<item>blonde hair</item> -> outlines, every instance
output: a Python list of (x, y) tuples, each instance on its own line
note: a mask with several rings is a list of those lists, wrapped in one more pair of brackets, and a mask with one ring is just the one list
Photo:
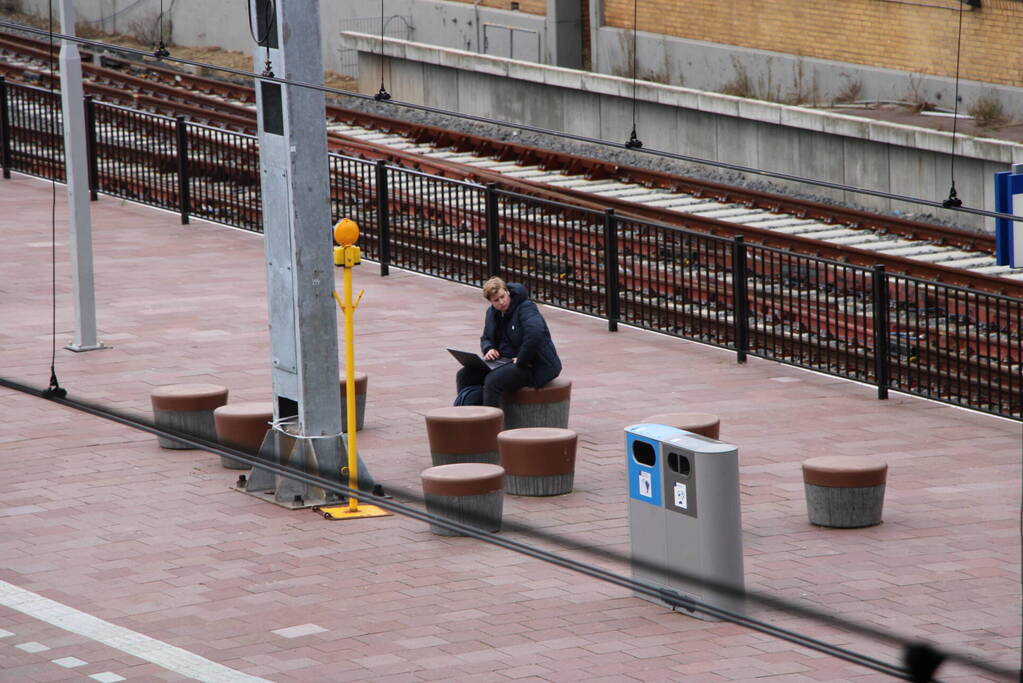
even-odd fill
[(499, 277), (492, 277), (486, 281), (483, 285), (482, 291), (484, 298), (488, 301), (492, 300), (494, 296), (498, 295), (503, 290), (507, 290), (507, 286), (504, 280)]

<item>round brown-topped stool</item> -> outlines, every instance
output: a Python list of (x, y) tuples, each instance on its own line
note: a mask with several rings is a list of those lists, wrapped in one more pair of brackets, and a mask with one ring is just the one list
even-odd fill
[(803, 476), (809, 522), (814, 525), (838, 528), (857, 528), (881, 524), (884, 493), (886, 484), (887, 463), (877, 457), (861, 456), (822, 456), (808, 459), (802, 463)]
[(540, 388), (524, 387), (512, 392), (506, 392), (502, 397), (502, 406), (505, 416), (505, 430), (532, 427), (568, 428), (572, 381), (559, 376)]
[(521, 428), (503, 431), (498, 436), (501, 464), (506, 473), (505, 485), (507, 494), (529, 496), (552, 496), (571, 492), (573, 487), (575, 459), (577, 444), (577, 434), (571, 429), (543, 428)]
[[(355, 398), (356, 406), (356, 431), (362, 430), (364, 426), (366, 398), (368, 387), (368, 377), (366, 373), (356, 371), (354, 374)], [(348, 433), (347, 390), (346, 392), (347, 379), (343, 368), (340, 380), (341, 409), (342, 423), (342, 431)]]
[[(504, 469), (498, 465), (483, 463), (457, 463), (431, 467), (420, 473), (427, 512), (486, 531), (497, 532), (501, 528), (503, 505)], [(430, 528), (434, 534), (445, 536), (465, 535), (431, 523)]]
[(650, 416), (640, 421), (641, 423), (658, 424), (669, 426), (713, 439), (719, 439), (720, 427), (720, 420), (716, 415), (705, 413), (664, 413)]
[(503, 414), (500, 409), (488, 406), (451, 406), (428, 411), (425, 416), (428, 438), (430, 446), (432, 463), (436, 465), (471, 462), (499, 464), (497, 437), (502, 428)]
[[(222, 385), (197, 383), (195, 384), (176, 384), (157, 387), (151, 391), (151, 402), (156, 426), (194, 436), (213, 442), (217, 440), (213, 411), (228, 402), (228, 389)], [(158, 436), (158, 442), (161, 447), (171, 449), (190, 449), (194, 447), (174, 439)]]
[[(220, 406), (214, 410), (214, 420), (218, 440), (223, 444), (254, 455), (258, 453), (273, 420), (273, 405), (268, 402), (242, 402)], [(227, 469), (249, 469), (250, 465), (221, 456), (221, 464)]]

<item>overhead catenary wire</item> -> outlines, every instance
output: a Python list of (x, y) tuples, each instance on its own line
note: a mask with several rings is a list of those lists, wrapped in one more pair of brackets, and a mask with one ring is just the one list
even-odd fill
[(963, 15), (966, 0), (962, 0), (959, 6), (956, 57), (955, 82), (953, 104), (953, 116), (950, 158), (950, 169), (951, 183), (948, 197), (942, 203), (944, 208), (962, 207), (962, 201), (957, 195), (955, 179), (956, 139), (959, 103), (960, 61), (961, 56)]
[[(858, 655), (852, 654), (850, 655), (846, 655), (853, 658), (848, 660), (850, 661), (858, 661), (857, 657), (859, 657)], [(664, 592), (659, 589), (654, 589), (659, 591), (657, 595), (659, 597), (664, 598)], [(680, 604), (684, 605), (682, 606), (687, 606), (692, 604), (692, 602), (687, 600)], [(795, 634), (791, 637), (796, 638), (796, 640), (792, 640), (792, 642), (797, 642), (799, 637), (803, 637), (796, 634)], [(644, 592), (640, 589), (630, 584), (627, 586), (630, 587), (641, 592)], [(906, 646), (909, 647), (919, 647), (918, 645), (910, 644)], [(212, 448), (207, 447), (206, 450), (211, 450), (211, 452), (218, 452), (218, 451), (210, 449)], [(768, 625), (765, 627), (761, 627), (764, 628), (768, 629), (772, 629), (775, 627), (771, 627)], [(345, 487), (340, 487), (339, 491), (344, 492)], [(768, 633), (772, 631), (769, 630), (763, 630), (762, 632)], [(71, 401), (67, 403), (72, 407), (76, 407), (78, 406), (71, 405)], [(671, 599), (675, 599), (670, 595), (666, 596)], [(883, 666), (889, 666), (891, 665), (886, 665), (883, 663), (880, 664)], [(597, 142), (601, 142), (601, 144), (606, 144), (601, 141), (597, 141)], [(347, 94), (349, 93), (345, 93), (341, 90), (342, 94)], [(623, 578), (625, 577), (618, 577), (624, 580), (627, 580)], [(837, 654), (834, 656), (842, 656), (838, 654)], [(44, 393), (46, 392), (41, 392), (41, 396)], [(321, 483), (317, 484), (318, 485), (322, 485), (322, 481)], [(435, 520), (427, 520), (432, 522)], [(51, 83), (51, 90), (52, 88), (52, 81)], [(59, 397), (52, 397), (55, 398), (61, 398)], [(449, 114), (451, 113), (449, 112), (445, 112)], [(54, 199), (54, 205), (55, 203), (55, 197)], [(361, 497), (364, 494), (360, 494)], [(752, 629), (755, 626), (751, 626)], [(625, 585), (623, 584), (617, 584), (620, 585)], [(561, 566), (566, 566), (562, 564)], [(312, 87), (316, 87), (314, 86), (309, 86)], [(545, 559), (543, 558), (538, 558), (541, 559)], [(601, 577), (596, 577), (599, 578), (603, 578)], [(55, 351), (55, 347), (54, 345), (54, 349)], [(133, 426), (135, 425), (131, 425), (129, 426)], [(811, 645), (807, 645), (808, 647)], [(912, 678), (909, 680), (913, 680)], [(54, 324), (55, 326), (55, 321)], [(895, 675), (897, 674), (892, 674)]]
[(164, 11), (163, 0), (160, 0), (160, 10), (158, 19), (159, 25), (159, 43), (153, 55), (158, 58), (166, 57), (170, 54), (166, 46), (164, 39)]
[[(1020, 220), (1019, 216), (969, 207), (944, 207), (941, 202), (916, 197), (833, 182), (688, 155), (649, 148), (631, 149), (625, 144), (526, 124), (511, 122), (392, 99), (391, 103), (401, 108), (479, 123), (509, 128), (604, 147), (609, 147), (658, 157), (774, 179), (909, 203), (936, 209), (946, 208), (956, 212), (1015, 221)], [(300, 80), (259, 75), (249, 71), (172, 56), (165, 61), (218, 71), (240, 77), (311, 89), (330, 94), (370, 102), (374, 100), (373, 96)], [(150, 52), (78, 37), (56, 34), (60, 37), (99, 49), (151, 58)], [(30, 33), (45, 35), (44, 31), (26, 25), (0, 20), (0, 26)]]
[[(487, 532), (384, 498), (379, 498), (382, 507), (411, 518), (426, 522), (545, 561), (660, 599), (674, 606), (702, 612), (721, 619), (750, 626), (754, 629), (878, 671), (910, 680), (898, 667), (782, 629), (687, 598), (670, 591), (585, 564)], [(369, 497), (376, 504), (378, 499), (362, 491), (356, 492), (342, 484), (273, 462), (268, 462), (186, 433), (166, 430), (146, 421), (73, 399), (64, 399), (57, 402), (84, 412), (177, 441), (260, 468), (305, 484), (322, 488), (326, 491), (347, 495), (356, 494), (361, 499)], [(29, 387), (0, 378), (0, 385), (30, 393), (36, 393)], [(516, 530), (532, 533), (536, 530), (524, 526), (504, 523), (505, 530)], [(416, 494), (391, 487), (391, 491), (415, 499)], [(541, 532), (533, 534), (546, 540), (558, 540), (556, 536)]]
[[(661, 600), (675, 607), (701, 612), (882, 673), (906, 680), (935, 681), (931, 676), (920, 677), (923, 671), (932, 671), (943, 661), (954, 661), (1012, 681), (1020, 673), (964, 654), (939, 649), (928, 643), (904, 639), (873, 626), (849, 621), (843, 618), (755, 591), (742, 590), (671, 568), (676, 577), (722, 592), (741, 595), (748, 601), (797, 616), (821, 621), (832, 627), (890, 643), (902, 649), (904, 664), (899, 666), (746, 616), (730, 612), (657, 586), (492, 533), (483, 531), (365, 491), (356, 491), (336, 481), (255, 457), (247, 453), (188, 434), (159, 427), (149, 421), (74, 398), (47, 396), (45, 391), (0, 376), (0, 386), (30, 395), (48, 399), (57, 404), (153, 434), (183, 442), (187, 445), (341, 495), (352, 495), (401, 515), (441, 527)], [(504, 530), (520, 532), (539, 540), (565, 544), (565, 538), (529, 526), (505, 521)], [(629, 558), (609, 550), (577, 545), (571, 550), (584, 551), (600, 559), (628, 563)], [(390, 491), (419, 503), (424, 502), (417, 493), (388, 485)], [(664, 572), (663, 567), (632, 561), (640, 567)]]
[(266, 18), (265, 31), (259, 36), (253, 31), (252, 24), (253, 21), (251, 7), (251, 2), (260, 2), (261, 0), (246, 0), (246, 5), (248, 21), (248, 27), (250, 36), (256, 44), (262, 45), (268, 41), (275, 26), (276, 20), (276, 15), (275, 0), (262, 0), (264, 9), (264, 15)]
[(638, 0), (633, 0), (633, 10), (632, 53), (632, 128), (629, 140), (625, 144), (626, 147), (632, 149), (639, 149), (644, 146), (637, 136), (636, 125), (637, 91), (638, 44), (637, 39)]
[[(49, 385), (45, 393), (50, 397), (58, 397), (63, 398), (66, 394), (66, 390), (60, 386), (55, 369), (56, 347), (56, 311), (57, 307), (56, 286), (57, 271), (56, 262), (56, 173), (52, 173), (51, 178), (51, 353)], [(52, 99), (55, 95), (55, 79), (53, 13), (52, 3), (48, 3), (49, 8), (48, 19), (48, 28), (49, 92)], [(57, 116), (55, 112), (49, 118), (50, 134), (54, 139), (57, 135)]]
[(270, 54), (270, 44), (269, 40), (276, 28), (276, 0), (263, 0), (265, 27), (256, 27), (265, 29), (261, 36), (257, 36), (252, 27), (252, 14), (251, 1), (259, 4), (260, 0), (245, 0), (247, 12), (247, 25), (250, 36), (256, 45), (265, 45), (265, 57), (264, 68), (259, 77), (263, 79), (274, 79), (275, 75), (272, 69), (272, 64)]
[(391, 99), (390, 93), (385, 89), (384, 78), (384, 55), (385, 47), (384, 32), (385, 28), (384, 5), (384, 0), (380, 0), (380, 90), (374, 95), (374, 99), (380, 101), (386, 101)]

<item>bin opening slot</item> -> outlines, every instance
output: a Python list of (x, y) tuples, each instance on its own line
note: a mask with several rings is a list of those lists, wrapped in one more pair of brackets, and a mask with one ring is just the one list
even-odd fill
[(688, 477), (691, 472), (691, 465), (688, 457), (679, 453), (669, 452), (667, 462), (670, 470), (680, 475)]
[(656, 454), (652, 445), (643, 441), (635, 440), (632, 445), (632, 455), (636, 462), (647, 467), (654, 467), (656, 464)]

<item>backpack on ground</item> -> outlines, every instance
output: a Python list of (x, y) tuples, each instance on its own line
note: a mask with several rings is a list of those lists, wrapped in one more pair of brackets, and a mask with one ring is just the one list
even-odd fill
[(483, 395), (483, 385), (471, 385), (464, 388), (458, 392), (453, 404), (454, 406), (475, 405), (482, 405)]

